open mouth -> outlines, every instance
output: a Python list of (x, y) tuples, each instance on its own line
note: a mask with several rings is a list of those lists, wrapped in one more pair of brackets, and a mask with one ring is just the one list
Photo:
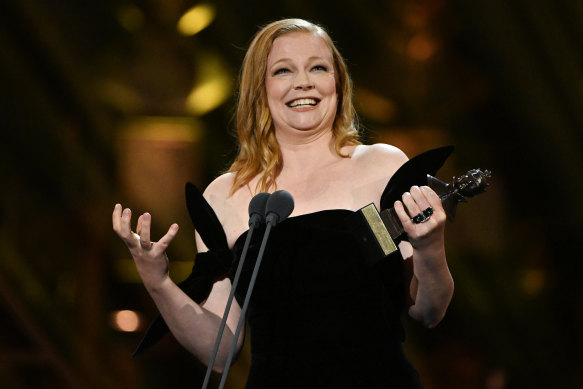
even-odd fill
[(295, 108), (301, 107), (314, 106), (318, 104), (320, 100), (319, 99), (309, 98), (302, 98), (300, 99), (292, 100), (286, 104), (288, 107)]

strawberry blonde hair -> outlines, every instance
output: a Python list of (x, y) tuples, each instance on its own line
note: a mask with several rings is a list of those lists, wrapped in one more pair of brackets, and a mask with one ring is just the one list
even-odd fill
[(336, 152), (343, 157), (349, 157), (341, 153), (341, 147), (359, 144), (355, 112), (352, 100), (352, 83), (344, 61), (327, 32), (320, 26), (301, 19), (284, 19), (267, 24), (255, 35), (244, 58), (241, 71), (236, 120), (237, 135), (239, 142), (238, 154), (228, 171), (235, 173), (231, 194), (249, 183), (255, 176), (260, 176), (254, 192), (267, 191), (276, 186), (275, 180), (281, 171), (283, 164), (280, 148), (275, 137), (271, 114), (267, 102), (265, 83), (267, 59), (275, 39), (285, 34), (296, 32), (312, 33), (322, 38), (331, 50), (334, 61), (338, 99), (337, 109), (333, 125), (333, 134)]

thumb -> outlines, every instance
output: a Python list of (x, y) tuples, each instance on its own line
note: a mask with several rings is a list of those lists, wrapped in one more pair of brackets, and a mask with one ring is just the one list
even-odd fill
[(160, 244), (166, 247), (168, 246), (177, 234), (179, 228), (178, 224), (175, 223), (170, 226), (168, 231), (167, 232), (158, 242)]

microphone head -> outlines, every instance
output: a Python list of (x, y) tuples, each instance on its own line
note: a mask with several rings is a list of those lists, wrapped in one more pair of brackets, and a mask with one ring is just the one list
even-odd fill
[(294, 201), (292, 195), (288, 192), (284, 190), (278, 190), (271, 194), (267, 200), (265, 212), (267, 222), (270, 223), (274, 226), (285, 219), (290, 215), (294, 208)]
[(269, 193), (262, 192), (254, 196), (250, 201), (248, 210), (250, 218), (249, 219), (249, 226), (253, 228), (257, 228), (260, 224), (265, 222), (265, 216), (266, 204), (269, 197), (271, 197)]

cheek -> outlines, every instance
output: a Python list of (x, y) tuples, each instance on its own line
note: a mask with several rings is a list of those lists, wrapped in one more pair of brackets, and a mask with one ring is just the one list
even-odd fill
[(327, 93), (334, 96), (334, 101), (337, 105), (338, 101), (338, 93), (336, 81), (334, 77), (331, 77), (327, 86)]
[(274, 82), (274, 80), (270, 81), (266, 80), (265, 85), (267, 104), (272, 119), (277, 121), (277, 117), (279, 117), (279, 113), (282, 109), (281, 104), (283, 97), (282, 87), (280, 82)]
[(325, 79), (324, 84), (325, 92), (328, 94), (333, 94), (338, 95), (336, 87), (337, 87), (337, 83), (335, 78), (334, 75), (330, 75)]
[(268, 100), (277, 100), (282, 98), (288, 88), (287, 87), (288, 82), (286, 82), (283, 80), (276, 80), (270, 79), (272, 80), (266, 80), (265, 84), (267, 96)]

